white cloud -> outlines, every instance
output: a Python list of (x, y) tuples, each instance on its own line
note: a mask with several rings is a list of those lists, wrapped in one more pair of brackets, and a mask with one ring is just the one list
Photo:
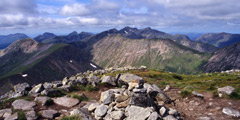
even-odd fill
[(89, 15), (91, 12), (88, 8), (87, 9), (85, 4), (75, 3), (75, 4), (62, 6), (64, 7), (62, 9), (61, 7), (60, 14), (67, 16), (78, 16)]

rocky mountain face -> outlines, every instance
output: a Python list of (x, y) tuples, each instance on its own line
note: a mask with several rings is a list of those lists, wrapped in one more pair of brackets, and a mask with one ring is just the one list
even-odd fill
[[(133, 66), (139, 66), (144, 65), (150, 68), (157, 69), (162, 69), (173, 72), (184, 73), (193, 73), (199, 70), (202, 63), (208, 59), (208, 55), (199, 52), (186, 47), (168, 39), (131, 39), (124, 37), (120, 34), (110, 34), (105, 37), (98, 39), (96, 43), (94, 43), (91, 49), (92, 60), (97, 64), (105, 68), (109, 67), (128, 66), (128, 65)], [(97, 39), (92, 39), (95, 40)]]
[(47, 32), (43, 33), (43, 34), (36, 37), (33, 39), (39, 42), (43, 41), (43, 40), (51, 38), (57, 36), (55, 34)]
[(75, 31), (65, 36), (57, 36), (46, 39), (41, 42), (44, 43), (68, 43), (80, 41), (83, 39), (87, 38), (93, 35), (91, 33), (83, 32), (79, 33), (79, 34)]
[(16, 33), (16, 34), (2, 35), (0, 35), (0, 49), (4, 49), (5, 48), (13, 42), (20, 39), (29, 38), (27, 35), (20, 33)]
[(32, 39), (23, 39), (17, 41), (13, 43), (6, 49), (0, 51), (0, 84), (1, 93), (11, 88), (9, 87), (20, 82), (28, 81), (29, 84), (34, 84), (45, 81), (52, 81), (61, 79), (66, 76), (69, 76), (76, 73), (80, 71), (84, 72), (85, 71), (98, 69), (98, 66), (93, 63), (84, 56), (88, 56), (78, 48), (76, 48), (70, 45), (64, 44), (47, 44), (39, 43)]
[(228, 70), (233, 69), (239, 69), (240, 67), (240, 55), (239, 57), (240, 49), (240, 43), (235, 44), (221, 49), (215, 52), (213, 55), (204, 66), (206, 72), (212, 72)]
[(227, 33), (221, 32), (223, 33), (211, 33), (205, 34), (196, 39), (196, 41), (198, 41), (210, 44), (215, 46), (218, 47), (222, 48), (236, 43), (240, 42), (240, 34), (233, 34)]
[(193, 49), (197, 50), (201, 52), (213, 52), (217, 50), (217, 47), (215, 47), (211, 45), (202, 43), (203, 42), (196, 42), (191, 40), (185, 35), (179, 34), (173, 35), (169, 34), (156, 30), (149, 28), (149, 27), (144, 29), (140, 29), (128, 27), (126, 27), (122, 29), (117, 33), (119, 33), (123, 36), (132, 39), (169, 39), (173, 40), (178, 43), (190, 48)]

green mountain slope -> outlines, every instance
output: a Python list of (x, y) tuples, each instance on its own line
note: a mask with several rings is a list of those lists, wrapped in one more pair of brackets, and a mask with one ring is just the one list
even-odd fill
[(132, 66), (138, 66), (144, 65), (149, 68), (158, 69), (163, 69), (168, 71), (188, 74), (200, 72), (201, 70), (201, 66), (211, 55), (203, 53), (193, 50), (168, 39), (130, 39), (126, 38), (119, 34), (112, 34), (100, 39), (94, 44), (92, 48), (91, 53), (93, 57), (92, 59), (94, 62), (102, 67), (118, 67), (131, 65)]

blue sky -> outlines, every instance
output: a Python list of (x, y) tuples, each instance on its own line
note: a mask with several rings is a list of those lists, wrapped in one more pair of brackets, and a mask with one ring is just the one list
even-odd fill
[(164, 0), (1, 0), (0, 5), (0, 34), (23, 33), (33, 37), (44, 32), (52, 32), (56, 34), (67, 34), (73, 31), (77, 31), (79, 32), (83, 31), (96, 33), (105, 30), (113, 28), (119, 29), (128, 26), (140, 28), (149, 27), (166, 32), (183, 33), (188, 32), (193, 33), (222, 32), (239, 33), (240, 29), (240, 7), (239, 0)]

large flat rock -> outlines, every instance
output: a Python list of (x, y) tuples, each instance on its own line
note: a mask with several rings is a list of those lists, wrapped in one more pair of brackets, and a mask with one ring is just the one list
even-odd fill
[(14, 109), (25, 110), (32, 110), (33, 108), (36, 104), (35, 102), (27, 101), (23, 99), (18, 99), (20, 100), (15, 100), (12, 104), (12, 105)]
[(54, 103), (55, 103), (62, 106), (67, 107), (72, 107), (78, 104), (79, 102), (79, 100), (77, 99), (64, 96), (65, 97), (61, 97), (54, 99), (53, 98)]

